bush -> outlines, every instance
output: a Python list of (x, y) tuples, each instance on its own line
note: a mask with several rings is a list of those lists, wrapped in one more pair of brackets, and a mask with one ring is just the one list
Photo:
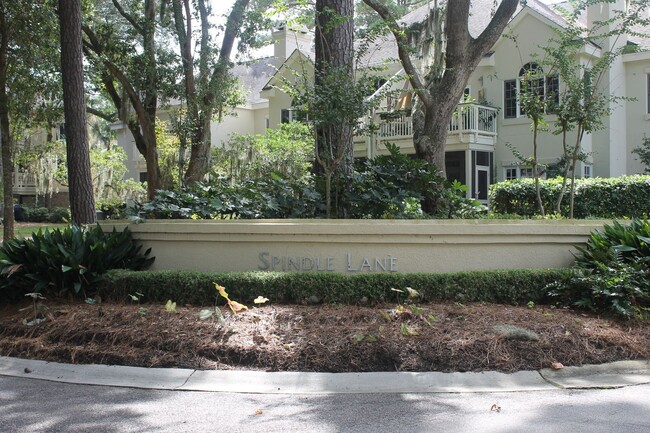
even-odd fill
[(116, 198), (108, 200), (102, 200), (98, 201), (97, 205), (97, 209), (101, 211), (105, 219), (117, 219), (121, 218), (123, 212), (127, 207), (125, 202)]
[[(642, 218), (647, 216), (650, 211), (650, 175), (635, 175), (615, 178), (598, 178), (576, 179), (574, 217), (579, 218), (595, 217), (604, 218)], [(538, 210), (533, 179), (516, 179), (492, 185), (490, 189), (490, 200), (491, 210), (496, 213), (515, 214), (530, 217), (537, 215)], [(562, 178), (540, 180), (541, 195), (545, 208), (551, 211), (555, 209), (555, 203), (560, 194)], [(567, 216), (569, 203), (568, 190), (568, 185), (563, 203), (562, 214)]]
[(5, 297), (12, 298), (19, 297), (20, 292), (40, 292), (48, 290), (59, 292), (73, 291), (77, 294), (82, 293), (87, 296), (86, 290), (94, 287), (104, 273), (111, 269), (121, 268), (135, 270), (146, 268), (155, 260), (148, 257), (150, 250), (140, 255), (141, 246), (136, 246), (128, 228), (121, 232), (104, 233), (100, 226), (81, 228), (73, 225), (62, 229), (39, 231), (33, 234), (31, 239), (14, 239), (5, 242), (0, 250), (0, 286)]
[(50, 215), (50, 211), (44, 207), (34, 207), (30, 208), (25, 206), (24, 210), (25, 214), (25, 221), (30, 222), (36, 222), (40, 223), (48, 221)]
[[(349, 181), (350, 185), (349, 189), (341, 188), (345, 195), (344, 199), (350, 204), (350, 217), (355, 218), (420, 218), (424, 217), (419, 204), (423, 198), (423, 191), (434, 191), (440, 207), (440, 216), (444, 218), (466, 217), (475, 217), (485, 209), (478, 201), (466, 199), (467, 187), (457, 182), (451, 183), (439, 175), (436, 169), (421, 159), (413, 158), (400, 152), (399, 147), (387, 142), (386, 147), (390, 153), (357, 164), (354, 175)], [(339, 182), (349, 182), (344, 177)]]
[(153, 201), (140, 205), (136, 204), (129, 212), (148, 218), (171, 219), (185, 219), (190, 218), (201, 219), (242, 218), (312, 218), (321, 213), (321, 197), (312, 186), (288, 180), (276, 175), (264, 180), (249, 181), (231, 187), (224, 177), (209, 185), (196, 184), (180, 192), (170, 191), (159, 191)]
[(444, 300), (463, 302), (487, 302), (524, 305), (530, 301), (540, 304), (550, 300), (544, 287), (564, 275), (566, 270), (513, 270), (431, 274), (418, 273), (408, 274), (368, 274), (308, 273), (246, 272), (238, 273), (205, 273), (190, 271), (150, 271), (138, 272), (112, 271), (106, 274), (98, 287), (102, 297), (117, 300), (125, 300), (132, 291), (142, 292), (145, 302), (165, 302), (170, 299), (180, 304), (210, 305), (215, 303), (217, 296), (213, 281), (227, 288), (232, 298), (248, 304), (261, 294), (273, 302), (294, 303), (314, 302), (356, 304), (403, 301), (404, 296), (390, 288), (404, 289), (409, 286), (421, 293), (423, 301)]
[[(134, 206), (129, 212), (141, 217), (167, 219), (272, 218), (325, 218), (323, 182), (308, 176), (298, 180), (273, 173), (264, 178), (247, 180), (233, 186), (228, 178), (220, 178), (211, 184), (198, 184), (180, 191), (159, 191), (152, 202)], [(401, 154), (395, 145), (386, 145), (391, 154), (358, 164), (351, 178), (342, 177), (336, 178), (343, 201), (349, 202), (350, 218), (409, 218), (424, 217), (420, 209), (420, 202), (424, 190), (436, 191), (440, 205), (442, 217), (474, 217), (486, 209), (476, 201), (465, 198), (467, 188), (457, 182), (451, 184), (442, 178), (423, 161)], [(342, 187), (346, 182), (350, 188)]]
[(232, 184), (243, 183), (248, 180), (257, 179), (268, 179), (275, 174), (280, 174), (283, 178), (303, 183), (308, 179), (314, 156), (314, 141), (308, 126), (299, 122), (282, 123), (278, 129), (267, 129), (265, 134), (251, 135), (232, 134), (227, 145), (222, 148), (212, 148), (212, 161), (215, 161), (214, 169), (218, 174), (227, 178)]
[(50, 210), (47, 220), (51, 223), (68, 223), (71, 219), (71, 214), (68, 208), (61, 207), (57, 207)]
[(650, 310), (650, 223), (646, 220), (635, 220), (629, 225), (622, 225), (616, 221), (611, 225), (605, 225), (604, 229), (592, 232), (586, 248), (578, 248), (580, 253), (570, 274), (550, 286), (552, 295), (558, 297), (559, 302), (565, 305), (574, 305), (598, 312), (630, 317), (647, 314)]

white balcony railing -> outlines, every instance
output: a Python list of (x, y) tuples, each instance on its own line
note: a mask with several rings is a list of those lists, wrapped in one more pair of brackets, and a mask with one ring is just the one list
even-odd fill
[(494, 108), (471, 103), (463, 103), (458, 105), (450, 121), (448, 129), (450, 133), (454, 132), (471, 133), (496, 136), (497, 132), (496, 120), (498, 111)]
[[(497, 136), (497, 109), (472, 103), (463, 103), (458, 105), (451, 119), (448, 128), (449, 134), (467, 135), (472, 134), (476, 136)], [(413, 132), (412, 118), (403, 113), (395, 112), (377, 113), (375, 117), (375, 122), (379, 125), (378, 134), (381, 137), (405, 137), (412, 136)]]
[(27, 189), (36, 189), (36, 175), (31, 173), (22, 172), (14, 171), (13, 176), (13, 183), (14, 189), (18, 189), (22, 190)]

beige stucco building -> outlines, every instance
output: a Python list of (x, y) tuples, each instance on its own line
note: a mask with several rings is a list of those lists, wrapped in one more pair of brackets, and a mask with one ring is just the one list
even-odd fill
[[(516, 158), (511, 147), (526, 157), (532, 154), (531, 122), (522, 111), (516, 98), (522, 71), (535, 66), (544, 55), (543, 47), (553, 43), (557, 30), (569, 25), (557, 9), (536, 0), (528, 0), (526, 5), (518, 9), (501, 38), (484, 57), (466, 85), (466, 103), (461, 103), (449, 125), (446, 168), (448, 176), (470, 185), (470, 196), (486, 201), (489, 184), (507, 179), (530, 176), (533, 172)], [(650, 39), (647, 29), (641, 28), (633, 35), (604, 38), (594, 37), (591, 45), (581, 52), (577, 60), (587, 66), (613, 47), (635, 47), (616, 58), (600, 84), (602, 92), (624, 98), (611, 105), (611, 115), (603, 118), (603, 129), (584, 137), (581, 145), (587, 159), (579, 165), (579, 174), (586, 177), (609, 177), (643, 172), (644, 168), (631, 152), (650, 131)], [(310, 33), (280, 27), (272, 34), (275, 40), (274, 57), (238, 66), (236, 70), (248, 95), (247, 103), (235, 109), (235, 116), (226, 117), (222, 123), (214, 123), (212, 130), (213, 145), (222, 146), (232, 133), (255, 134), (295, 119), (291, 97), (282, 90), (287, 80), (310, 79), (313, 73)], [(378, 132), (355, 138), (355, 157), (370, 157), (387, 152), (385, 145), (387, 141), (398, 144), (405, 153), (414, 153), (411, 120), (407, 109), (402, 113), (393, 110), (408, 107), (412, 98), (400, 64), (397, 60), (396, 44), (390, 35), (368, 51), (361, 64), (387, 66), (384, 74), (394, 77), (385, 84), (403, 92), (400, 97), (384, 99), (379, 108), (368, 116), (379, 123)], [(615, 0), (590, 7), (578, 22), (586, 31), (594, 22), (613, 17), (616, 10), (625, 10), (629, 1)], [(476, 36), (487, 26), (494, 8), (494, 0), (473, 0), (469, 26), (471, 34)], [(539, 138), (539, 163), (554, 164), (562, 154), (561, 137), (546, 131)], [(127, 129), (119, 123), (116, 127), (120, 143), (133, 158), (128, 174), (136, 179), (145, 170)], [(406, 26), (423, 21), (431, 6), (426, 5), (402, 18), (399, 22)], [(544, 88), (560, 95), (565, 86), (561, 79), (546, 76)], [(552, 129), (556, 116), (548, 113), (545, 120)]]

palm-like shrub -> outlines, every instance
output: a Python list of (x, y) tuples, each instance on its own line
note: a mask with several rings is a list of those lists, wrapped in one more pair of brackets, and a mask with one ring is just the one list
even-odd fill
[(585, 248), (578, 247), (579, 254), (571, 273), (565, 278), (551, 285), (551, 295), (557, 296), (561, 303), (586, 308), (599, 313), (610, 313), (626, 317), (643, 316), (650, 312), (650, 223), (646, 220), (634, 220), (627, 226), (616, 221), (611, 225), (605, 225), (603, 230), (597, 230), (592, 233)]
[(128, 228), (121, 232), (113, 231), (106, 234), (99, 225), (85, 228), (72, 225), (66, 228), (34, 232), (31, 238), (7, 240), (0, 249), (0, 285), (5, 295), (12, 298), (22, 291), (35, 292), (50, 291), (61, 292), (72, 291), (76, 294), (84, 294), (96, 284), (104, 273), (111, 269), (123, 269), (138, 270), (146, 268), (154, 261), (154, 257), (149, 257), (150, 249), (141, 254), (141, 246), (136, 245)]

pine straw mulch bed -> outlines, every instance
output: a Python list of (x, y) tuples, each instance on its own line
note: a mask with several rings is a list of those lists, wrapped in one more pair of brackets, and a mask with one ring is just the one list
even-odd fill
[[(27, 326), (22, 321), (34, 319), (31, 306), (0, 306), (0, 355), (79, 364), (96, 363), (151, 367), (178, 367), (198, 369), (248, 369), (276, 371), (360, 372), (365, 371), (479, 371), (490, 370), (508, 372), (546, 368), (556, 361), (565, 365), (597, 364), (619, 360), (650, 359), (650, 322), (619, 321), (571, 311), (538, 307), (532, 308), (485, 304), (440, 303), (419, 305), (422, 311), (391, 305), (373, 307), (339, 306), (267, 305), (234, 315), (222, 307), (224, 321), (199, 319), (199, 307), (178, 307), (177, 312), (167, 312), (162, 305), (89, 304), (48, 301), (43, 314), (46, 320), (38, 325)], [(538, 334), (538, 341), (522, 339), (525, 331), (510, 332), (497, 327), (505, 325), (521, 327)]]

